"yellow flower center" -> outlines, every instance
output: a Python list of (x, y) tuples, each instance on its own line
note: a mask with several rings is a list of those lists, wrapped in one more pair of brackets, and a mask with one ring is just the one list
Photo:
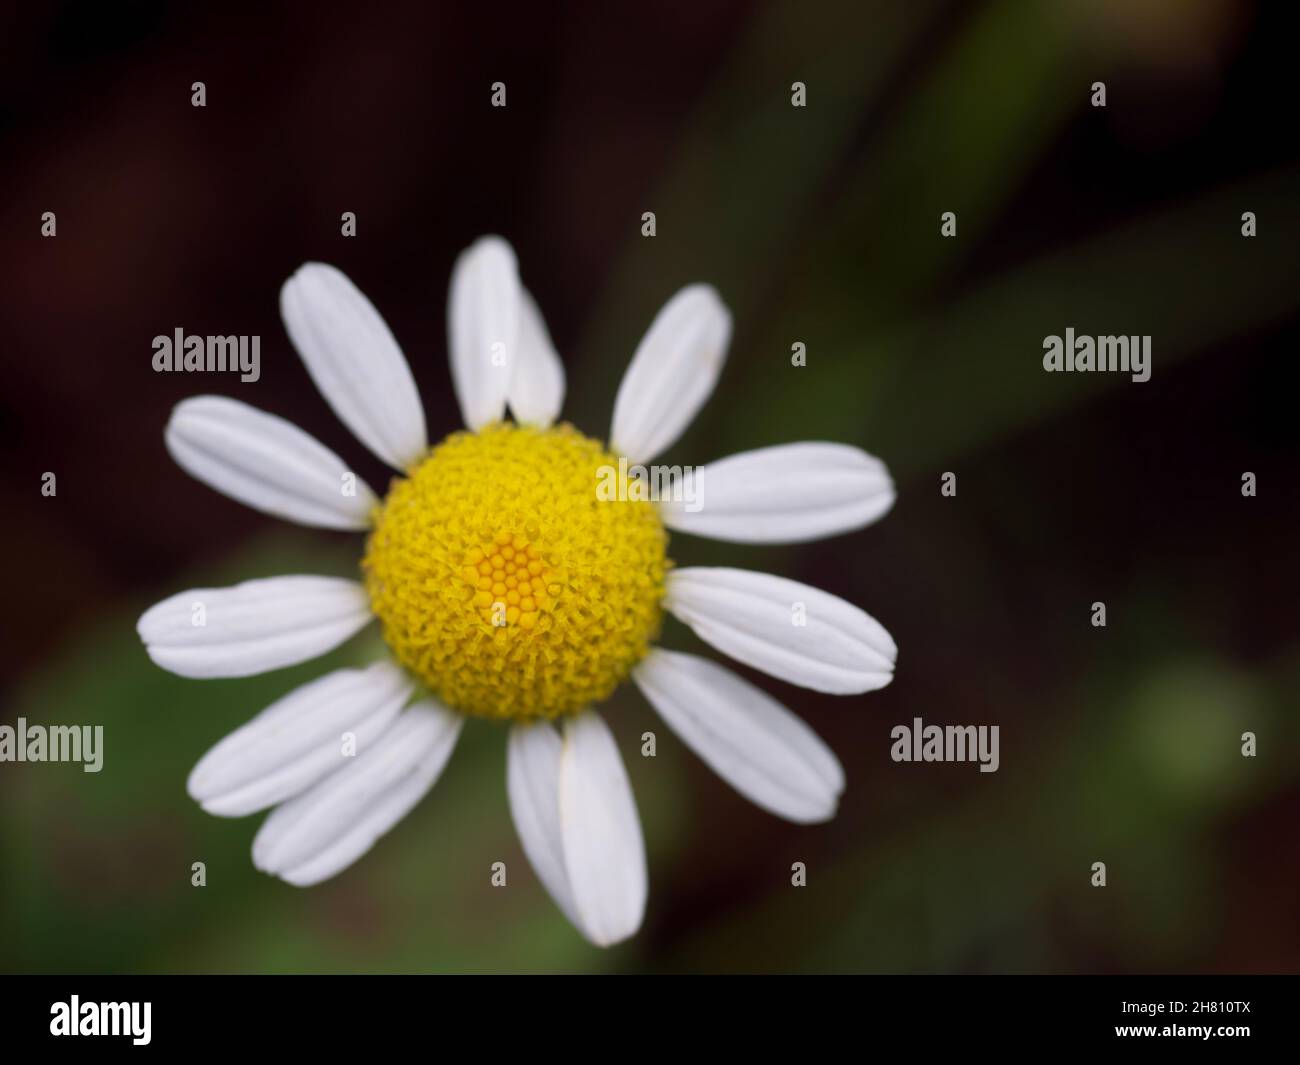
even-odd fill
[(618, 459), (567, 424), (544, 430), (499, 423), (477, 433), (459, 432), (449, 436), (392, 488), (377, 513), (362, 567), (371, 604), (394, 655), (448, 706), (468, 714), (500, 718), (555, 718), (607, 698), (647, 651), (660, 628), (668, 538), (655, 506), (623, 490), (613, 499), (597, 487), (617, 475)]

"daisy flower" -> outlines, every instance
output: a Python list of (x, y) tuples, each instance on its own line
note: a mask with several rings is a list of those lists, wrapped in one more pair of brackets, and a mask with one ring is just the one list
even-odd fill
[(165, 446), (185, 471), (243, 504), (299, 524), (367, 533), (359, 580), (299, 574), (182, 592), (150, 608), (137, 629), (155, 664), (188, 678), (238, 677), (286, 667), (326, 653), (376, 618), (392, 659), (323, 676), (285, 695), (203, 755), (188, 779), (188, 793), (212, 814), (238, 817), (271, 808), (252, 845), (254, 865), (294, 885), (313, 885), (347, 869), (421, 800), (437, 780), (468, 716), (510, 722), (505, 756), (508, 803), (524, 851), (557, 906), (588, 940), (603, 947), (633, 935), (642, 921), (647, 893), (645, 849), (635, 801), (614, 738), (594, 707), (629, 676), (679, 738), (740, 793), (775, 815), (806, 824), (832, 817), (845, 781), (839, 761), (807, 725), (758, 687), (708, 659), (654, 647), (667, 610), (713, 647), (762, 673), (824, 693), (856, 694), (882, 687), (891, 680), (897, 647), (885, 629), (862, 610), (829, 593), (780, 577), (733, 568), (673, 568), (667, 556), (668, 529), (735, 542), (788, 544), (866, 526), (893, 505), (893, 485), (883, 464), (854, 447), (800, 442), (733, 455), (689, 473), (700, 492), (651, 501), (635, 490), (600, 499), (596, 486), (610, 470), (648, 463), (675, 442), (712, 392), (730, 343), (731, 317), (712, 287), (693, 284), (670, 298), (643, 336), (616, 395), (608, 446), (557, 420), (565, 389), (564, 370), (507, 242), (486, 236), (459, 255), (449, 284), (448, 329), (451, 377), (466, 427), (430, 449), (417, 388), (396, 340), (372, 304), (339, 270), (324, 264), (305, 264), (282, 287), (280, 304), (286, 329), (321, 395), (362, 444), (398, 472), (382, 501), (334, 453), (288, 421), (232, 399), (206, 395), (180, 402), (166, 427)]

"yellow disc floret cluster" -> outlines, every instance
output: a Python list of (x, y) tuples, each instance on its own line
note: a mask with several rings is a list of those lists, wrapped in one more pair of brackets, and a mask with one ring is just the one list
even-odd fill
[(652, 503), (597, 491), (619, 463), (602, 446), (565, 424), (546, 430), (500, 423), (475, 433), (454, 433), (394, 485), (378, 511), (363, 563), (366, 587), (385, 638), (398, 660), (450, 707), (468, 714), (501, 718), (553, 718), (605, 699), (645, 654), (660, 628), (668, 535)]

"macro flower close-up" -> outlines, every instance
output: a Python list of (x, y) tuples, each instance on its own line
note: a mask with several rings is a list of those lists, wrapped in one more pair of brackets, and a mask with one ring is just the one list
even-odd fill
[(1256, 0), (952, 0), (786, 3), (258, 5), (52, 3), (14, 7), (0, 79), (5, 523), (9, 621), (0, 650), (0, 970), (24, 978), (0, 1012), (8, 1047), (113, 1044), (344, 1054), (430, 1031), (431, 977), (868, 975), (880, 1017), (966, 1055), (992, 1028), (1008, 1047), (1147, 1039), (1290, 1044), (1286, 988), (1257, 978), (1300, 971), (1300, 867), (1285, 844), (1300, 813), (1300, 622), (1284, 589), (1300, 584), (1300, 430), (1285, 382), (1300, 335), (1300, 138), (1293, 132), (1289, 8)]
[(137, 629), (154, 663), (195, 679), (251, 676), (322, 656), (375, 620), (390, 655), (364, 668), (335, 670), (281, 697), (202, 756), (188, 779), (189, 794), (213, 815), (238, 817), (270, 809), (251, 847), (255, 866), (294, 885), (311, 886), (345, 871), (435, 786), (469, 717), (504, 723), (508, 806), (524, 851), (549, 895), (582, 935), (601, 947), (631, 937), (643, 923), (648, 885), (643, 831), (622, 756), (597, 707), (629, 679), (677, 737), (732, 787), (764, 810), (793, 822), (813, 824), (833, 817), (846, 779), (835, 754), (805, 723), (764, 690), (713, 660), (656, 646), (667, 613), (706, 643), (747, 667), (816, 692), (851, 696), (881, 688), (892, 679), (897, 649), (887, 629), (860, 608), (823, 589), (744, 568), (678, 565), (669, 557), (669, 532), (746, 544), (798, 543), (856, 530), (882, 517), (895, 500), (885, 464), (854, 446), (822, 442), (779, 443), (693, 467), (661, 469), (652, 462), (676, 441), (714, 391), (731, 339), (731, 316), (713, 287), (691, 284), (668, 299), (636, 348), (616, 396), (607, 443), (558, 422), (566, 385), (562, 362), (505, 240), (485, 236), (463, 252), (452, 269), (446, 316), (451, 379), (465, 426), (431, 447), (420, 397), (398, 342), (372, 303), (337, 268), (307, 263), (283, 285), (280, 302), (285, 329), (322, 397), (361, 444), (398, 473), (382, 496), (363, 482), (343, 459), (288, 421), (233, 399), (203, 395), (178, 403), (165, 430), (166, 447), (184, 471), (237, 501), (292, 523), (365, 534), (357, 578), (296, 574), (181, 592), (147, 610)]

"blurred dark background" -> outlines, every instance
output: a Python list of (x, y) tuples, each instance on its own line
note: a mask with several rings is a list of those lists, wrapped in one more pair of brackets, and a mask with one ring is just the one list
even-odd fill
[[(0, 967), (12, 971), (620, 970), (631, 971), (1294, 971), (1300, 964), (1300, 822), (1297, 423), (1287, 370), (1300, 335), (1296, 242), (1300, 196), (1290, 4), (1216, 0), (877, 3), (854, 4), (432, 5), (23, 5), (0, 14), (0, 335), (6, 607), (2, 641), (4, 718), (105, 726), (105, 767), (0, 764)], [(567, 366), (566, 418), (602, 437), (622, 369), (655, 310), (684, 283), (711, 281), (734, 311), (737, 331), (719, 391), (667, 461), (699, 463), (754, 446), (804, 439), (852, 441), (886, 460), (900, 486), (896, 509), (872, 529), (806, 548), (742, 548), (674, 537), (678, 564), (732, 564), (783, 572), (864, 605), (900, 643), (896, 682), (865, 698), (835, 699), (760, 680), (831, 742), (849, 773), (841, 815), (825, 827), (791, 827), (747, 805), (682, 748), (629, 687), (610, 706), (646, 824), (652, 891), (643, 933), (610, 953), (587, 948), (545, 897), (519, 851), (504, 800), (504, 731), (475, 722), (432, 795), (364, 860), (332, 882), (304, 893), (254, 872), (247, 853), (256, 824), (208, 818), (184, 795), (185, 774), (209, 745), (323, 664), (237, 681), (185, 682), (150, 666), (133, 632), (140, 611), (177, 590), (278, 572), (354, 572), (359, 539), (279, 525), (191, 481), (166, 456), (161, 433), (172, 404), (196, 392), (222, 391), (292, 419), (351, 461), (379, 489), (388, 476), (329, 413), (291, 349), (277, 315), (278, 286), (305, 259), (342, 267), (384, 314), (414, 368), (434, 440), (459, 422), (446, 368), (444, 302), (454, 254), (487, 231), (510, 238)], [(928, 723), (1001, 725), (1001, 769), (892, 763), (889, 730), (918, 715)], [(1153, 335), (1153, 378), (1043, 373), (1042, 337), (1065, 330)], [(262, 379), (153, 373), (151, 337), (173, 331), (262, 336)], [(334, 653), (325, 665), (373, 656), (373, 634)], [(636, 736), (659, 731), (659, 758), (636, 757)], [(510, 888), (488, 887), (494, 860), (508, 862)], [(789, 886), (791, 861), (808, 863), (808, 888)], [(941, 212), (958, 213), (957, 239), (939, 236)], [(957, 498), (939, 496), (942, 472), (958, 473)], [(1092, 862), (1107, 862), (1108, 887), (1089, 886)], [(658, 236), (640, 237), (641, 212), (657, 212)], [(790, 107), (791, 82), (807, 83), (807, 108)], [(506, 82), (508, 107), (489, 107), (492, 82)], [(190, 887), (190, 862), (202, 860), (209, 887)], [(340, 236), (341, 212), (357, 213), (357, 237)], [(1089, 106), (1093, 81), (1107, 83), (1107, 107)], [(57, 213), (57, 238), (41, 238), (43, 211)], [(1241, 236), (1242, 211), (1258, 215), (1258, 237)], [(1258, 734), (1258, 757), (1240, 756), (1245, 730)], [(1242, 472), (1258, 475), (1258, 497), (1240, 495)], [(1095, 600), (1109, 609), (1105, 630), (1088, 623)], [(790, 367), (793, 342), (807, 344), (808, 366)], [(192, 82), (206, 83), (207, 107), (190, 106)], [(41, 497), (43, 472), (57, 473), (58, 496)], [(668, 645), (697, 646), (673, 621)]]

